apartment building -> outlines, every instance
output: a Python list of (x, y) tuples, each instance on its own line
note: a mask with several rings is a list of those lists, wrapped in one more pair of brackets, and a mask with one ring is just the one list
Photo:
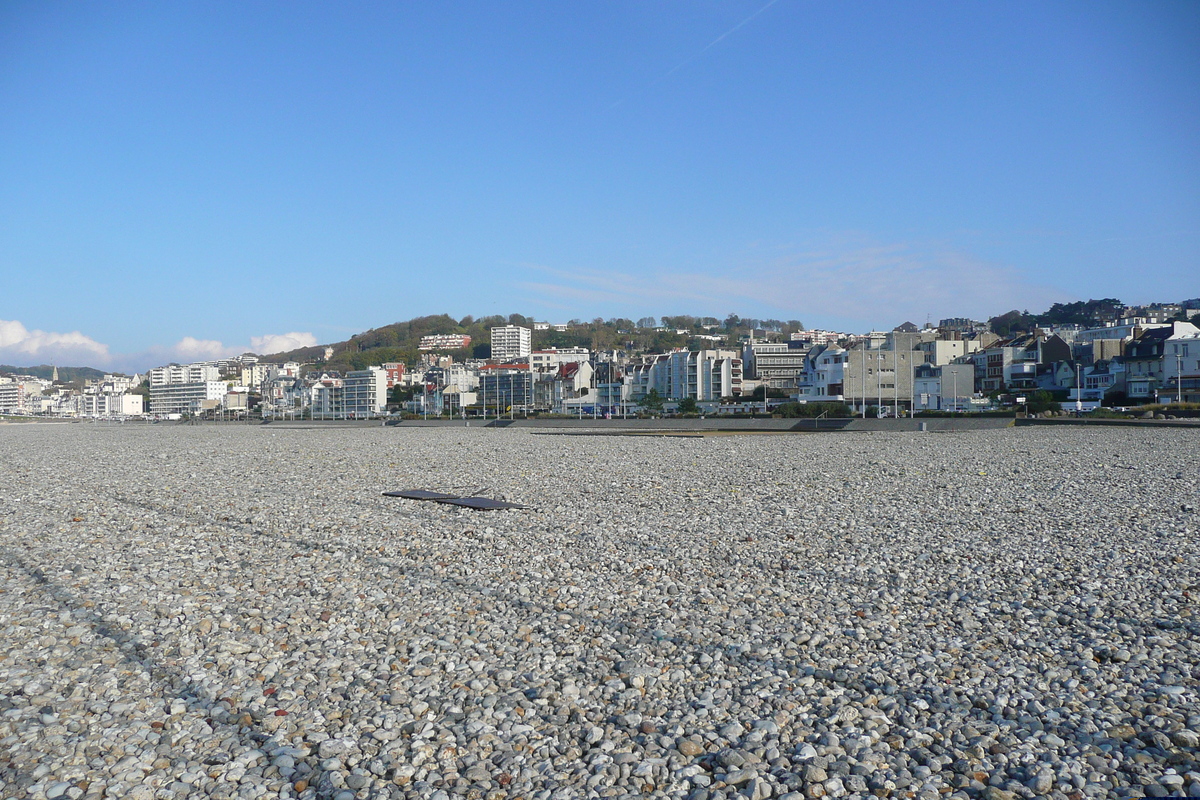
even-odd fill
[(783, 389), (796, 387), (802, 380), (806, 365), (806, 355), (810, 348), (806, 341), (797, 340), (784, 342), (770, 342), (752, 341), (743, 346), (742, 359), (748, 377), (756, 378), (759, 382), (773, 388)]
[(490, 365), (480, 369), (478, 397), (486, 412), (504, 413), (513, 410), (525, 411), (534, 408), (535, 392), (535, 376), (531, 374), (527, 364), (511, 364), (507, 365)]
[(1170, 337), (1166, 342), (1163, 367), (1164, 382), (1160, 392), (1160, 401), (1168, 402), (1179, 399), (1185, 402), (1200, 402), (1200, 332), (1180, 332)]
[(352, 418), (361, 418), (375, 416), (387, 409), (387, 373), (382, 367), (368, 367), (367, 369), (351, 371), (346, 374), (343, 383), (345, 413)]
[(499, 362), (519, 360), (528, 358), (531, 353), (532, 330), (521, 326), (502, 326), (491, 328), (491, 355), (492, 359)]
[(805, 352), (805, 369), (797, 387), (799, 397), (822, 399), (841, 399), (844, 393), (845, 365), (847, 358), (847, 351), (836, 344), (818, 344)]
[(241, 367), (240, 378), (243, 385), (255, 390), (259, 390), (264, 382), (269, 378), (276, 369), (275, 365), (263, 364), (254, 364)]
[(469, 335), (455, 334), (435, 334), (421, 337), (418, 350), (422, 351), (451, 350), (469, 347), (472, 340)]
[(185, 365), (175, 364), (154, 368), (149, 371), (148, 376), (151, 389), (157, 386), (163, 386), (173, 384), (194, 384), (219, 380), (221, 376), (219, 368), (215, 364), (207, 362), (199, 362)]
[(149, 414), (157, 416), (176, 414), (194, 414), (207, 409), (214, 408), (222, 401), (227, 389), (226, 382), (219, 380), (207, 380), (190, 382), (155, 384), (152, 379), (150, 390), (150, 401)]
[(0, 413), (11, 413), (26, 410), (28, 395), (24, 381), (0, 380)]
[(1164, 384), (1164, 368), (1167, 351), (1167, 341), (1178, 335), (1189, 333), (1200, 333), (1200, 329), (1190, 323), (1174, 322), (1165, 327), (1149, 330), (1127, 344), (1124, 354), (1124, 360), (1126, 371), (1126, 391), (1129, 397), (1147, 400), (1155, 398), (1159, 390)]
[(666, 400), (679, 400), (689, 398), (700, 400), (719, 400), (723, 397), (734, 397), (742, 395), (743, 373), (743, 360), (733, 350), (708, 350), (694, 351), (680, 350), (671, 353), (643, 357), (641, 361), (631, 363), (626, 370), (626, 382), (630, 387), (630, 399), (636, 403), (653, 390)]
[(386, 374), (386, 380), (387, 388), (389, 389), (402, 382), (406, 367), (403, 362), (386, 362), (381, 365)]
[(978, 340), (961, 339), (938, 339), (922, 342), (917, 346), (925, 355), (925, 363), (940, 366), (949, 364), (965, 355), (972, 353), (978, 348)]
[(1036, 388), (1039, 368), (1055, 362), (1070, 360), (1073, 348), (1057, 335), (1047, 337), (1033, 334), (1026, 334), (996, 343), (972, 353), (976, 368), (976, 381), (981, 392), (989, 392), (1006, 389), (1029, 390)]
[(142, 395), (133, 394), (104, 392), (102, 393), (85, 393), (79, 397), (78, 404), (79, 413), (84, 416), (94, 417), (115, 416), (141, 416), (144, 412), (144, 399)]
[(529, 357), (531, 371), (539, 373), (557, 372), (562, 365), (568, 364), (587, 363), (590, 358), (590, 352), (587, 348), (577, 347), (570, 348), (553, 348), (531, 352)]
[(343, 379), (335, 374), (324, 373), (314, 379), (310, 387), (310, 399), (309, 403), (313, 419), (339, 419), (346, 418), (345, 393), (345, 384)]
[(829, 344), (837, 344), (846, 335), (838, 332), (816, 329), (792, 332), (789, 337), (789, 341), (796, 342), (806, 343), (810, 345)]

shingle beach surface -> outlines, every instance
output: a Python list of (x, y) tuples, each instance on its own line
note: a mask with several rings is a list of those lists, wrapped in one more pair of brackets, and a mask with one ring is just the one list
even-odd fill
[[(306, 798), (839, 797), (956, 798), (1200, 796), (1200, 435), (1190, 430), (1028, 428), (950, 434), (865, 433), (679, 438), (549, 436), (523, 430), (29, 424), (0, 426), (0, 797), (301, 797)], [(535, 510), (482, 512), (379, 496), (388, 489), (476, 490), (535, 506)]]

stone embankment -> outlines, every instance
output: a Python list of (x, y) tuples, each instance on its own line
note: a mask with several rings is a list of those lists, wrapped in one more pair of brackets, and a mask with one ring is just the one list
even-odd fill
[[(540, 436), (529, 431), (379, 428), (312, 430), (251, 426), (8, 426), (0, 434), (0, 796), (7, 798), (574, 798), (1059, 798), (1200, 795), (1200, 545), (1200, 463), (1191, 431), (1045, 427), (946, 434), (894, 433), (686, 438)], [(478, 489), (537, 507), (530, 511), (478, 512), (379, 496), (383, 489)]]

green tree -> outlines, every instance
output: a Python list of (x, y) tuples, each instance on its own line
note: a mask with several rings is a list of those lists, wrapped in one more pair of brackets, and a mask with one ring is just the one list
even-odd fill
[(1004, 314), (991, 318), (988, 323), (993, 333), (1005, 337), (1030, 330), (1033, 326), (1035, 319), (1026, 312), (1022, 313), (1015, 309)]
[(640, 400), (638, 405), (642, 408), (648, 411), (661, 411), (665, 402), (656, 389), (652, 389)]
[(388, 402), (395, 404), (399, 404), (412, 399), (416, 392), (415, 387), (406, 387), (396, 384), (388, 391)]
[(697, 402), (694, 398), (688, 397), (683, 399), (679, 402), (678, 409), (679, 413), (684, 414), (695, 414), (699, 412), (699, 408)]

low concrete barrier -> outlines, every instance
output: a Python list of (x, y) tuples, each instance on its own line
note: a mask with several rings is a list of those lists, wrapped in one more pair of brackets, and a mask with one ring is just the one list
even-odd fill
[[(796, 419), (712, 417), (708, 418), (614, 419), (562, 419), (469, 420), (470, 427), (511, 428), (552, 431), (576, 431), (620, 433), (658, 433), (751, 432), (771, 433), (806, 432), (879, 432), (920, 431), (922, 423), (928, 431), (967, 431), (1011, 427), (1014, 421), (1012, 417), (870, 419), (852, 418)], [(400, 427), (463, 427), (467, 424), (460, 420), (405, 420), (394, 424)]]
[(1080, 418), (1066, 417), (1064, 418), (1020, 418), (1015, 421), (1019, 427), (1036, 426), (1060, 426), (1064, 425), (1085, 426), (1111, 426), (1145, 428), (1177, 427), (1188, 428), (1200, 428), (1200, 419), (1149, 420), (1131, 419)]
[(563, 418), (439, 420), (383, 420), (280, 421), (269, 423), (273, 427), (305, 429), (387, 427), (410, 428), (510, 428), (550, 432), (625, 433), (786, 433), (823, 432), (935, 432), (984, 430), (1010, 427), (1015, 423), (1012, 417), (992, 417), (873, 419), (851, 418), (796, 419), (712, 417), (708, 418), (612, 419), (567, 419)]

